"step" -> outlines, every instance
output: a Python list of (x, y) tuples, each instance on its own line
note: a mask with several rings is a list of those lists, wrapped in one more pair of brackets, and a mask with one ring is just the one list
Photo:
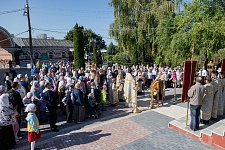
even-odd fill
[[(225, 149), (225, 116), (221, 117), (223, 118), (218, 118), (217, 121), (210, 121), (210, 124), (206, 125), (200, 124), (200, 130), (196, 131), (192, 131), (189, 126), (186, 126), (186, 117), (183, 117), (176, 120), (171, 121), (168, 125), (169, 127), (185, 134), (191, 137), (217, 148), (222, 149), (220, 148)], [(188, 125), (190, 122), (190, 116), (188, 119)]]

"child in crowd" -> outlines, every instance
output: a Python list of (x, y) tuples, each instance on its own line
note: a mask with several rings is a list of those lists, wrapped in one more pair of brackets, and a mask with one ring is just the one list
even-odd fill
[[(32, 92), (28, 92), (24, 98), (23, 99), (24, 109), (22, 110), (25, 110), (28, 104), (32, 103), (31, 98), (33, 97), (33, 93)], [(25, 119), (25, 118), (27, 115), (26, 111), (23, 116), (22, 114), (22, 119), (24, 123)]]
[[(13, 117), (12, 118), (12, 123), (13, 129), (15, 140), (15, 142), (18, 142), (21, 138), (22, 140), (22, 137), (18, 137), (17, 135), (19, 130), (19, 126), (17, 118), (17, 116)], [(9, 104), (9, 105), (11, 109), (13, 109), (13, 105), (10, 101)]]
[(88, 101), (91, 115), (95, 116), (95, 118), (99, 118), (98, 117), (101, 113), (99, 111), (98, 105), (95, 100), (94, 97), (95, 96), (91, 93), (89, 93), (88, 96)]
[(31, 144), (31, 150), (36, 150), (39, 148), (35, 148), (35, 143), (41, 136), (39, 128), (39, 122), (35, 113), (36, 111), (36, 105), (34, 104), (28, 104), (25, 110), (28, 114), (26, 118), (27, 122), (28, 138), (28, 142), (32, 143)]
[(106, 84), (103, 84), (103, 89), (101, 91), (101, 107), (102, 105), (101, 109), (102, 111), (106, 111), (106, 108), (105, 110), (104, 106), (107, 100), (107, 88)]

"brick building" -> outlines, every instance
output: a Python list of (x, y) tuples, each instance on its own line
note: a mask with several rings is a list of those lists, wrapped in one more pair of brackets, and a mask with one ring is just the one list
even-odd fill
[[(33, 58), (36, 62), (36, 60), (40, 60), (40, 62), (47, 62), (51, 61), (53, 62), (61, 60), (67, 61), (71, 61), (73, 56), (71, 51), (70, 50), (73, 46), (73, 42), (66, 40), (62, 40), (51, 38), (47, 38), (47, 37), (46, 33), (42, 35), (38, 37), (40, 38), (33, 38), (32, 40)], [(29, 38), (18, 38), (11, 35), (7, 30), (2, 27), (0, 27), (0, 47), (2, 52), (7, 52), (5, 53), (11, 54), (11, 59), (14, 63), (16, 65), (25, 65), (29, 63), (30, 63), (30, 55), (29, 42)], [(0, 53), (0, 60), (5, 60), (9, 60), (9, 57), (6, 59), (6, 54), (4, 54)]]

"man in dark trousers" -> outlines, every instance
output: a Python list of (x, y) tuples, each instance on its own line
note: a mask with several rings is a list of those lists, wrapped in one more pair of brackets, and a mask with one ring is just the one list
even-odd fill
[(43, 91), (44, 98), (46, 101), (47, 107), (49, 111), (49, 118), (50, 126), (52, 131), (57, 132), (59, 131), (56, 126), (57, 115), (56, 111), (58, 106), (57, 105), (57, 101), (52, 90), (51, 91), (52, 87), (52, 86), (50, 82), (46, 82), (45, 85), (45, 89)]
[[(19, 87), (19, 83), (17, 82), (12, 82), (12, 89), (11, 89), (7, 92), (9, 96), (9, 103), (10, 101), (13, 105), (14, 109), (16, 109), (19, 114), (20, 114), (18, 118), (17, 117), (19, 126), (20, 128), (21, 124), (21, 110), (24, 106), (22, 100), (22, 99), (19, 92), (17, 91)], [(22, 135), (20, 130), (19, 129), (18, 136), (20, 136), (21, 138)]]
[(190, 126), (191, 130), (195, 131), (199, 129), (200, 115), (200, 110), (202, 105), (203, 99), (203, 98), (205, 91), (204, 86), (200, 83), (202, 82), (202, 78), (201, 77), (197, 77), (196, 80), (196, 84), (191, 87), (188, 91), (188, 96), (190, 99), (190, 107), (191, 117), (191, 121)]
[(75, 89), (73, 90), (72, 97), (72, 101), (74, 105), (74, 121), (78, 123), (81, 122), (85, 121), (84, 120), (85, 115), (85, 111), (81, 111), (86, 109), (84, 109), (84, 104), (83, 93), (80, 89), (80, 84), (79, 82), (75, 84)]

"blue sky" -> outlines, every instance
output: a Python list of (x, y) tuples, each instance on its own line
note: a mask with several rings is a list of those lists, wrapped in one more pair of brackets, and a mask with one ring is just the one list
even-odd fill
[[(31, 23), (32, 28), (42, 29), (56, 31), (61, 33), (43, 31), (39, 30), (33, 30), (31, 35), (35, 38), (41, 34), (46, 34), (50, 37), (54, 37), (57, 39), (63, 39), (67, 32), (72, 29), (76, 22), (80, 25), (87, 29), (91, 29), (96, 33), (101, 35), (108, 45), (111, 41), (116, 44), (114, 40), (109, 38), (109, 26), (113, 21), (113, 8), (107, 4), (112, 0), (50, 0), (29, 0)], [(25, 8), (26, 0), (1, 0), (0, 5), (0, 25), (7, 30), (12, 34), (16, 35), (27, 30), (28, 28), (27, 21), (27, 17), (23, 15), (23, 11), (1, 15), (1, 12), (19, 9)], [(25, 33), (18, 36), (19, 37), (28, 37), (28, 33)], [(186, 0), (190, 2), (192, 0)]]
[[(35, 38), (40, 34), (46, 34), (50, 37), (54, 37), (57, 39), (63, 39), (66, 34), (65, 33), (72, 29), (76, 22), (80, 25), (87, 29), (92, 29), (96, 33), (101, 35), (108, 45), (112, 40), (114, 44), (116, 42), (112, 39), (109, 39), (109, 26), (113, 21), (113, 8), (108, 5), (111, 0), (29, 0), (31, 23), (32, 28), (44, 29), (48, 30), (57, 31), (61, 33), (50, 32), (38, 30), (33, 30), (31, 35)], [(27, 17), (23, 15), (23, 11), (5, 14), (1, 15), (1, 12), (19, 9), (25, 8), (26, 0), (0, 0), (0, 25), (11, 33), (15, 35), (22, 32), (28, 30)], [(25, 33), (18, 36), (19, 37), (28, 37), (28, 33)]]

